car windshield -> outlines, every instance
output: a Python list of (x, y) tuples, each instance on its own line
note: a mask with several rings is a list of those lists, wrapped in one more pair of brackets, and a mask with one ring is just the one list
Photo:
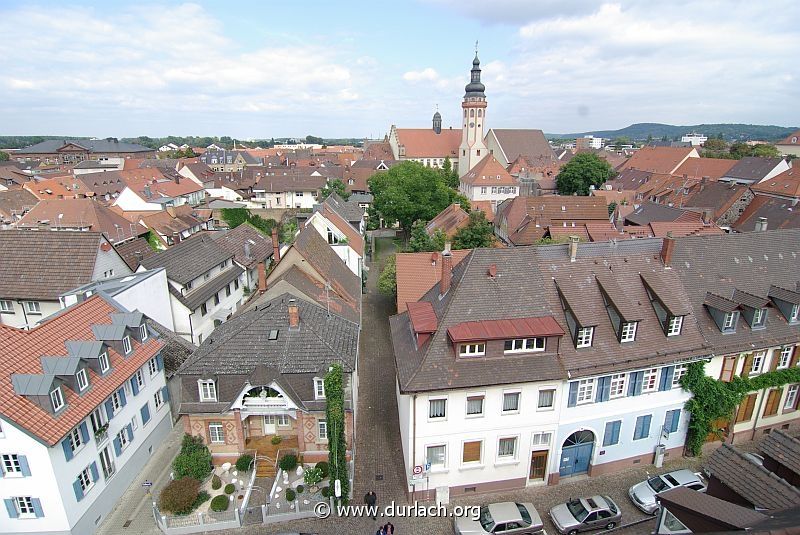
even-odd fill
[(572, 500), (566, 504), (568, 509), (575, 519), (581, 522), (585, 519), (588, 514), (588, 512), (581, 502), (578, 500)]
[(615, 503), (608, 497), (606, 495), (604, 498), (608, 505), (608, 509), (614, 514), (617, 514), (618, 510)]
[(484, 530), (485, 531), (491, 533), (495, 523), (491, 515), (487, 506), (482, 506), (480, 509), (479, 522)]
[(526, 507), (520, 503), (516, 503), (516, 506), (521, 516), (522, 520), (525, 525), (531, 525), (532, 521), (531, 517)]
[(648, 484), (656, 493), (661, 492), (669, 488), (669, 486), (662, 480), (660, 476), (656, 476), (648, 480)]

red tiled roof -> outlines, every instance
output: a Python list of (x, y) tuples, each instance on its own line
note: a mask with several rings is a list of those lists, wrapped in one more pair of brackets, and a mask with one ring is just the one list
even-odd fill
[(561, 336), (565, 334), (558, 322), (551, 316), (544, 317), (520, 318), (464, 322), (448, 328), (447, 332), (451, 341), (456, 342), (493, 340), (553, 336)]
[(778, 196), (794, 198), (800, 198), (800, 169), (791, 168), (767, 180), (752, 185), (751, 188), (754, 192), (759, 193)]
[(476, 186), (514, 186), (519, 185), (517, 181), (497, 160), (492, 154), (488, 154), (479, 162), (466, 174), (460, 178), (462, 182)]
[[(398, 313), (406, 312), (408, 303), (419, 301), (434, 285), (438, 284), (441, 278), (441, 254), (437, 252), (420, 252), (418, 253), (400, 253), (396, 254), (397, 301)], [(470, 250), (452, 250), (452, 264), (454, 269), (469, 254)]]
[(491, 201), (486, 200), (484, 201), (470, 201), (472, 211), (480, 211), (484, 213), (487, 221), (492, 223), (494, 219), (494, 210)]
[(364, 257), (364, 239), (356, 229), (326, 204), (322, 204), (322, 215), (344, 234), (348, 241), (348, 244), (359, 256)]
[(407, 304), (409, 316), (411, 323), (415, 333), (431, 333), (436, 332), (438, 325), (437, 318), (431, 303), (427, 301), (422, 301), (418, 302), (411, 302)]
[(433, 235), (436, 230), (442, 230), (448, 238), (452, 238), (459, 229), (467, 225), (469, 221), (469, 214), (461, 208), (460, 203), (453, 203), (447, 207), (438, 214), (426, 225), (425, 229), (428, 234)]
[(690, 147), (644, 147), (636, 152), (622, 167), (624, 170), (629, 168), (660, 173), (671, 174), (696, 150)]
[(121, 312), (98, 296), (92, 297), (28, 331), (0, 325), (0, 353), (5, 357), (0, 360), (0, 405), (3, 416), (8, 418), (48, 445), (54, 445), (102, 403), (138, 369), (161, 350), (163, 343), (151, 337), (143, 345), (133, 340), (133, 354), (125, 358), (108, 347), (109, 359), (113, 372), (105, 377), (100, 377), (92, 370), (87, 368), (91, 388), (81, 396), (65, 386), (61, 388), (67, 407), (55, 417), (30, 400), (15, 393), (11, 379), (11, 374), (42, 374), (40, 357), (66, 355), (65, 342), (69, 340), (95, 340), (91, 325), (111, 324), (109, 314)]
[(800, 129), (799, 131), (794, 132), (781, 141), (775, 145), (793, 145), (795, 146), (800, 145)]
[(461, 140), (462, 133), (461, 130), (442, 130), (440, 134), (436, 134), (432, 129), (411, 129), (397, 128), (396, 131), (399, 144), (405, 147), (405, 158), (435, 157), (439, 158), (448, 157), (458, 157), (458, 150)]
[(685, 222), (677, 221), (673, 222), (655, 221), (648, 224), (652, 231), (652, 235), (656, 237), (666, 237), (669, 232), (675, 238), (688, 236), (701, 235), (725, 234), (716, 224), (705, 224), (701, 221), (697, 222)]
[(687, 175), (690, 178), (700, 179), (707, 176), (711, 180), (717, 180), (725, 175), (737, 162), (737, 160), (712, 158), (689, 158), (672, 173), (679, 176)]

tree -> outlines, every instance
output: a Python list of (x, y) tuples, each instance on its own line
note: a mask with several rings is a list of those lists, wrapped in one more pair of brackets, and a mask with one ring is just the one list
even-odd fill
[(281, 225), (279, 233), (280, 235), (280, 242), (287, 245), (293, 243), (297, 232), (297, 224), (295, 220), (291, 220)]
[(346, 189), (344, 182), (340, 179), (336, 178), (328, 181), (321, 189), (321, 198), (324, 199), (331, 195), (333, 193), (335, 193), (341, 197), (344, 201), (349, 200), (350, 194)]
[(731, 145), (729, 152), (734, 158), (739, 159), (750, 155), (752, 148), (745, 143), (741, 142), (736, 142)]
[(467, 225), (458, 230), (453, 239), (453, 249), (471, 249), (481, 247), (487, 247), (491, 246), (493, 239), (493, 230), (492, 226), (486, 219), (484, 212), (480, 211), (474, 211), (469, 214), (469, 221)]
[(593, 153), (579, 153), (563, 166), (556, 178), (558, 192), (562, 195), (589, 195), (590, 186), (598, 187), (616, 174), (607, 161)]
[(0, 152), (0, 161), (9, 161), (10, 159), (10, 157), (8, 153), (1, 151)]
[(398, 221), (407, 234), (415, 220), (429, 221), (453, 202), (462, 202), (462, 207), (469, 204), (465, 198), (447, 186), (440, 172), (414, 161), (405, 161), (384, 172), (373, 175), (368, 182), (374, 197), (373, 205), (375, 209), (387, 222)]
[(727, 148), (727, 144), (723, 140), (715, 138), (709, 138), (704, 144), (704, 149), (712, 151), (722, 151)]
[(617, 206), (617, 203), (614, 201), (612, 201), (608, 206), (608, 213), (610, 217), (615, 211)]
[(311, 144), (316, 144), (321, 145), (324, 143), (323, 138), (310, 135), (307, 135), (305, 139), (306, 143)]
[(414, 252), (439, 251), (443, 250), (447, 238), (444, 232), (440, 229), (436, 229), (433, 236), (429, 235), (426, 230), (426, 221), (418, 220), (413, 223), (409, 243), (409, 248)]
[(458, 171), (452, 167), (452, 163), (449, 157), (450, 156), (446, 156), (441, 171), (443, 177), (446, 184), (451, 188), (458, 190), (460, 183), (460, 179), (458, 175)]
[(380, 292), (387, 296), (396, 297), (397, 292), (396, 271), (396, 259), (394, 254), (391, 257), (387, 258), (383, 270), (380, 275), (378, 281), (378, 288)]
[(760, 144), (752, 147), (751, 156), (762, 157), (766, 157), (773, 158), (780, 157), (780, 153), (777, 148), (773, 145), (767, 144)]
[(221, 216), (231, 230), (244, 223), (248, 223), (259, 230), (266, 235), (270, 235), (273, 228), (278, 225), (277, 221), (270, 219), (265, 219), (256, 214), (252, 214), (247, 208), (223, 208), (221, 211)]

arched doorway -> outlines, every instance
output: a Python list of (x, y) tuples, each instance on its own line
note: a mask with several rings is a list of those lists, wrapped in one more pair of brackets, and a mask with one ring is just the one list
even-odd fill
[(559, 471), (559, 476), (564, 477), (586, 473), (588, 471), (592, 456), (594, 444), (594, 435), (591, 431), (585, 430), (573, 432), (563, 443)]

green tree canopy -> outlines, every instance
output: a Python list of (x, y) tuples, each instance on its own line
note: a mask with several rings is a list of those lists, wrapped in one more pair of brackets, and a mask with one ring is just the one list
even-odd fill
[(562, 167), (556, 178), (558, 192), (562, 195), (589, 195), (589, 190), (591, 185), (598, 187), (616, 174), (606, 160), (593, 153), (578, 153)]
[(726, 150), (727, 146), (724, 140), (716, 138), (709, 138), (704, 144), (704, 149), (712, 151), (721, 151)]
[(409, 248), (414, 252), (437, 251), (443, 250), (447, 238), (445, 234), (441, 229), (437, 229), (431, 237), (426, 230), (426, 221), (418, 220), (413, 223), (411, 231), (411, 236), (409, 242)]
[(0, 152), (0, 161), (9, 161), (10, 159), (10, 157), (8, 153), (1, 151)]
[(773, 145), (765, 144), (760, 144), (752, 147), (750, 156), (763, 157), (768, 157), (772, 158), (779, 157), (780, 153), (777, 148)]
[(491, 246), (493, 238), (493, 230), (492, 226), (486, 219), (485, 214), (481, 211), (474, 211), (469, 214), (469, 221), (467, 225), (458, 230), (453, 239), (453, 249), (468, 249)]
[(380, 292), (387, 296), (396, 297), (397, 293), (396, 268), (396, 256), (392, 255), (391, 257), (387, 258), (386, 262), (378, 280), (378, 288)]
[(316, 144), (323, 145), (324, 143), (323, 138), (310, 135), (307, 135), (305, 139), (306, 143), (311, 144)]
[(223, 208), (221, 211), (221, 216), (231, 230), (244, 223), (249, 223), (266, 235), (270, 235), (273, 228), (278, 225), (277, 221), (270, 219), (265, 219), (256, 214), (252, 214), (247, 208)]
[(445, 182), (449, 187), (458, 190), (460, 182), (457, 169), (453, 169), (452, 163), (448, 155), (444, 161), (442, 169), (439, 171), (441, 172)]
[(323, 187), (320, 191), (321, 193), (321, 198), (324, 199), (333, 193), (337, 194), (345, 201), (349, 199), (350, 193), (346, 191), (346, 187), (343, 181), (337, 178), (328, 181)]
[(405, 231), (409, 232), (415, 220), (429, 221), (450, 204), (454, 202), (461, 202), (462, 206), (469, 206), (468, 200), (447, 186), (440, 172), (414, 161), (405, 161), (384, 172), (375, 174), (369, 180), (370, 189), (374, 197), (373, 206), (387, 222), (398, 221)]

